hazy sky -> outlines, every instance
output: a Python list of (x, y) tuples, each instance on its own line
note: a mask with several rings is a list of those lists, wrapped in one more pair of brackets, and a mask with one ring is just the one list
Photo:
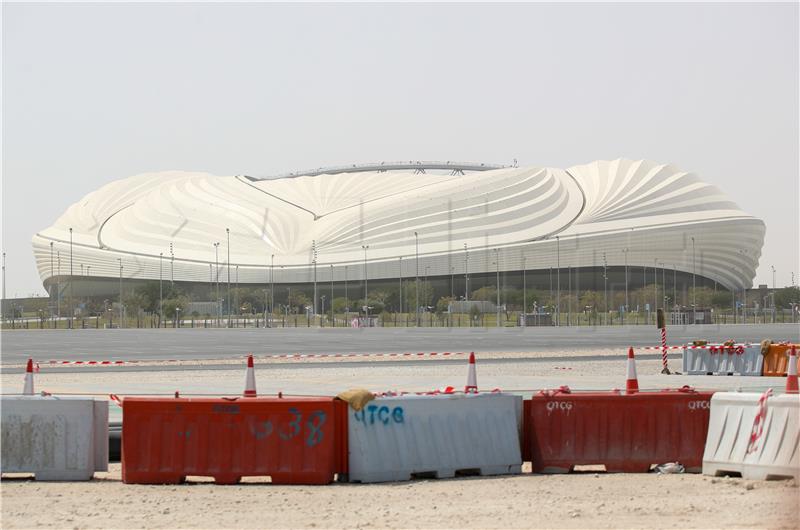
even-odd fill
[(772, 283), (771, 264), (777, 269), (778, 285), (790, 284), (790, 271), (800, 272), (799, 242), (798, 4), (621, 5), (467, 5), (93, 4), (15, 5), (2, 4), (2, 149), (2, 246), (7, 255), (8, 296), (44, 293), (34, 265), (31, 236), (52, 223), (69, 205), (105, 183), (142, 172), (177, 169), (263, 176), (297, 169), (357, 162), (406, 159), (462, 160), (560, 167), (619, 157), (644, 158), (671, 163), (719, 186), (745, 210), (767, 223), (766, 241), (755, 283)]

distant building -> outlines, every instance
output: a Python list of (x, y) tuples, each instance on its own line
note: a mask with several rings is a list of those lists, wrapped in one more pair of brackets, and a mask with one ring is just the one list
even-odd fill
[[(321, 169), (268, 179), (176, 171), (142, 174), (109, 183), (73, 204), (54, 224), (33, 235), (33, 248), (39, 273), (52, 298), (72, 284), (74, 296), (114, 296), (149, 281), (175, 282), (201, 300), (226, 299), (228, 285), (269, 289), (274, 285), (276, 303), (286, 300), (290, 289), (301, 289), (311, 298), (315, 278), (319, 289), (313, 304), (321, 312), (321, 295), (361, 299), (367, 280), (370, 291), (395, 289), (400, 282), (429, 281), (434, 288), (435, 298), (418, 303), (432, 306), (441, 295), (464, 299), (481, 286), (500, 286), (565, 292), (586, 290), (618, 292), (658, 282), (671, 298), (675, 292), (686, 306), (686, 290), (693, 284), (739, 290), (752, 284), (766, 232), (764, 223), (743, 211), (718, 189), (673, 166), (642, 160), (616, 159), (562, 169), (427, 162), (413, 162)], [(413, 306), (412, 300), (402, 300), (404, 311)]]

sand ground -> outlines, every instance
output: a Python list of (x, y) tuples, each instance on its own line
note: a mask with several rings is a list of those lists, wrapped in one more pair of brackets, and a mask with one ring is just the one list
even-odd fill
[(98, 473), (95, 481), (80, 483), (39, 483), (28, 480), (4, 480), (2, 484), (2, 528), (412, 528), (798, 528), (800, 493), (794, 481), (759, 482), (733, 478), (713, 478), (700, 475), (612, 474), (586, 472), (567, 475), (523, 475), (511, 477), (481, 477), (366, 485), (335, 484), (328, 486), (276, 486), (256, 482), (232, 486), (220, 486), (204, 483), (164, 486), (125, 485), (120, 482), (120, 465), (112, 464), (109, 473)]

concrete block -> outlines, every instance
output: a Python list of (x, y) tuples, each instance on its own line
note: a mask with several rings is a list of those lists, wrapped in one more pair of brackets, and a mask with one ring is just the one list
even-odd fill
[(96, 470), (108, 470), (108, 402), (76, 397), (4, 396), (2, 400), (2, 448), (0, 460), (0, 473), (33, 473), (37, 480), (89, 480)]

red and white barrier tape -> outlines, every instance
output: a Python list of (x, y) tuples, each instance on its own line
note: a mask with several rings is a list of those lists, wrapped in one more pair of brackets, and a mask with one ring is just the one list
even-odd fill
[[(312, 358), (341, 358), (364, 357), (427, 357), (440, 356), (444, 357), (449, 356), (464, 355), (464, 352), (419, 352), (417, 353), (406, 352), (402, 353), (367, 353), (305, 354), (296, 353), (292, 354), (279, 354), (256, 356), (253, 358), (270, 359), (290, 359), (294, 360)], [(186, 359), (182, 360), (174, 359), (154, 359), (150, 360), (134, 360), (126, 361), (120, 360), (112, 361), (106, 360), (102, 361), (92, 360), (86, 361), (80, 360), (76, 361), (68, 360), (50, 360), (49, 364), (54, 365), (97, 366), (113, 366), (148, 362), (161, 363), (176, 363), (190, 361), (196, 361), (199, 359)]]
[(689, 349), (693, 350), (700, 349), (708, 349), (712, 353), (725, 353), (723, 352), (732, 353), (743, 354), (744, 352), (745, 345), (726, 346), (720, 345), (692, 346), (686, 345), (688, 346), (677, 345), (679, 346), (649, 346), (634, 348), (636, 350), (678, 350)]
[(767, 411), (767, 405), (768, 399), (773, 393), (772, 389), (770, 388), (760, 396), (758, 401), (759, 409), (755, 417), (751, 431), (748, 445), (746, 453), (750, 454), (754, 452), (758, 449), (758, 441), (762, 435)]
[(88, 361), (78, 361), (56, 360), (50, 360), (48, 364), (53, 365), (93, 365), (113, 365), (128, 364), (137, 363), (140, 362), (135, 360), (131, 361), (98, 361), (94, 360)]
[(287, 354), (267, 355), (262, 358), (322, 358), (361, 357), (422, 357), (441, 356), (464, 355), (464, 352), (431, 352), (427, 353), (423, 352), (414, 353), (408, 352), (402, 353), (347, 353), (325, 354)]

